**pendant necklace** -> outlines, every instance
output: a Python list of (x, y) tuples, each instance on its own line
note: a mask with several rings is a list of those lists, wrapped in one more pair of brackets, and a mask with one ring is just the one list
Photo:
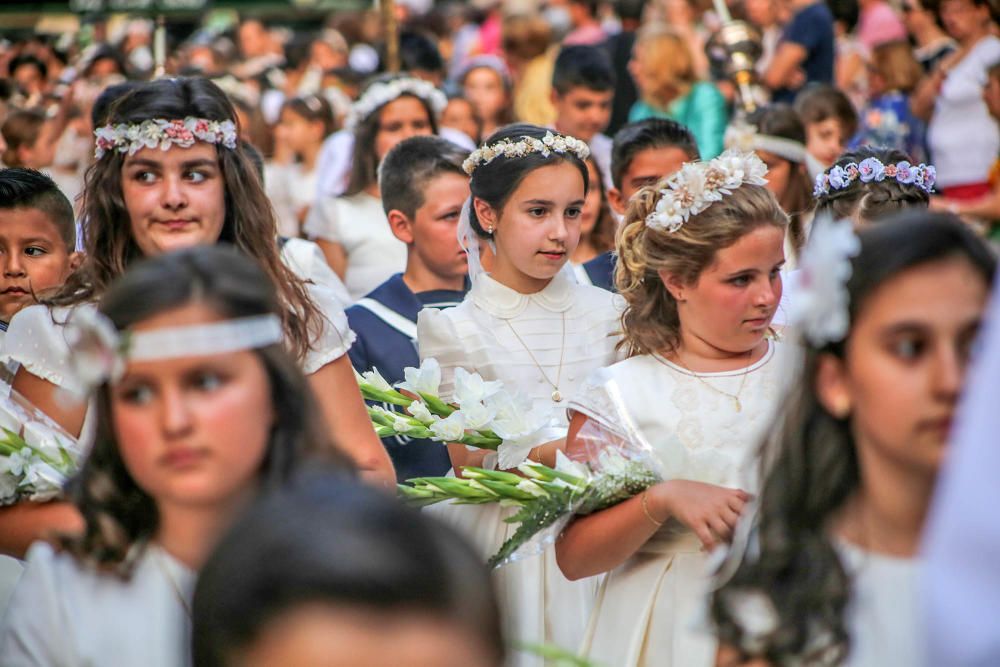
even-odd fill
[(503, 320), (528, 354), (530, 358), (545, 380), (553, 389), (551, 395), (551, 399), (557, 403), (563, 401), (563, 396), (559, 388), (563, 366), (565, 346), (566, 325), (565, 318), (565, 311), (562, 314), (562, 334), (560, 352), (560, 357), (557, 374), (556, 381), (553, 383), (548, 376), (542, 366), (537, 360), (529, 347), (516, 331), (508, 319)]
[[(711, 390), (728, 398), (733, 401), (734, 408), (737, 413), (742, 412), (742, 404), (740, 398), (751, 366), (750, 359), (752, 359), (753, 351), (752, 348), (748, 354), (748, 363), (744, 370), (737, 392), (734, 394), (721, 390), (708, 382), (699, 374), (691, 370), (688, 366), (681, 362), (679, 353), (676, 354), (678, 365), (688, 373), (693, 376), (702, 384)], [(661, 359), (660, 355), (654, 353), (653, 357), (669, 368), (672, 366), (665, 359)]]

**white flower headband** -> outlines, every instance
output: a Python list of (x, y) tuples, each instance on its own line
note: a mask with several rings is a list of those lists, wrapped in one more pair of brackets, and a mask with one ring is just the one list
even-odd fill
[(701, 213), (711, 205), (745, 184), (766, 185), (767, 166), (755, 154), (728, 150), (719, 156), (707, 162), (693, 162), (684, 164), (682, 168), (667, 180), (664, 187), (659, 190), (660, 197), (653, 212), (646, 217), (645, 224), (650, 228), (674, 233), (681, 229), (691, 216)]
[(383, 82), (377, 82), (370, 85), (352, 106), (346, 121), (346, 129), (353, 129), (381, 107), (405, 94), (416, 96), (428, 104), (436, 115), (441, 114), (447, 105), (447, 98), (444, 93), (427, 81), (411, 77), (406, 77)]
[(830, 343), (841, 341), (847, 334), (850, 323), (849, 307), (850, 301), (847, 283), (852, 274), (851, 258), (859, 254), (861, 247), (850, 220), (846, 219), (835, 222), (825, 218), (814, 223), (809, 241), (803, 250), (799, 264), (799, 281), (789, 303), (789, 319), (792, 325), (799, 329), (808, 342), (818, 348)]
[(71, 350), (70, 361), (75, 377), (85, 391), (108, 381), (115, 382), (121, 378), (128, 360), (159, 360), (172, 358), (223, 354), (241, 350), (259, 348), (282, 342), (284, 338), (282, 323), (276, 315), (270, 314), (227, 320), (209, 324), (172, 327), (145, 332), (119, 332), (108, 318), (92, 307), (80, 307), (75, 309), (66, 326), (65, 337)]
[(217, 121), (191, 117), (187, 117), (182, 120), (151, 119), (137, 124), (124, 124), (106, 125), (95, 130), (95, 157), (99, 159), (109, 152), (126, 153), (131, 156), (143, 148), (159, 148), (165, 152), (174, 144), (186, 148), (192, 146), (197, 140), (212, 144), (219, 144), (234, 150), (237, 140), (237, 127), (232, 121)]
[(537, 153), (547, 157), (553, 153), (574, 153), (579, 159), (584, 160), (590, 155), (590, 149), (586, 143), (573, 137), (555, 134), (550, 131), (541, 139), (524, 136), (519, 140), (504, 139), (491, 145), (484, 146), (472, 152), (463, 163), (463, 170), (471, 176), (477, 167), (488, 164), (498, 157), (517, 158)]
[(769, 152), (787, 160), (798, 163), (804, 163), (806, 159), (806, 149), (803, 143), (788, 138), (760, 133), (755, 126), (745, 123), (734, 123), (727, 128), (724, 139), (726, 148), (746, 152), (761, 150)]
[(933, 187), (936, 180), (936, 170), (934, 166), (925, 164), (913, 165), (907, 161), (886, 165), (874, 157), (869, 157), (858, 163), (851, 162), (844, 166), (836, 165), (825, 172), (817, 175), (813, 195), (817, 198), (833, 191), (846, 189), (859, 180), (864, 183), (882, 181), (886, 178), (894, 178), (898, 183), (916, 186), (929, 194), (933, 192)]

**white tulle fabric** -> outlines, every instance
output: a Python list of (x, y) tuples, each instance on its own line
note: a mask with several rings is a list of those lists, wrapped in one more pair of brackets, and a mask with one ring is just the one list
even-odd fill
[[(617, 297), (603, 289), (576, 284), (569, 273), (560, 272), (543, 291), (530, 295), (520, 294), (481, 272), (462, 305), (442, 311), (426, 309), (418, 317), (420, 358), (436, 357), (442, 368), (441, 396), (449, 400), (454, 389), (455, 368), (478, 372), (487, 380), (498, 380), (530, 397), (536, 404), (554, 407), (558, 423), (546, 439), (564, 437), (568, 423), (561, 405), (552, 403), (552, 388), (510, 329), (516, 330), (551, 380), (557, 379), (562, 343), (562, 319), (565, 315), (565, 344), (560, 390), (567, 397), (576, 392), (589, 372), (615, 362), (619, 311)], [(569, 583), (557, 568), (552, 547), (542, 554), (507, 565), (494, 572), (508, 638), (528, 642), (549, 642), (572, 648), (580, 644), (593, 601), (596, 579)], [(427, 510), (467, 535), (485, 561), (515, 529), (503, 521), (512, 511), (496, 506), (441, 505)], [(518, 667), (541, 667), (545, 662), (537, 656), (517, 654), (509, 663)]]
[[(737, 412), (733, 401), (705, 385), (736, 395), (745, 371), (694, 374), (665, 360), (646, 355), (633, 357), (592, 374), (570, 403), (570, 409), (613, 428), (623, 405), (635, 429), (650, 443), (665, 467), (681, 478), (754, 491), (756, 485), (750, 458), (771, 425), (796, 359), (791, 347), (771, 342), (767, 354), (748, 369), (741, 395), (742, 410)], [(704, 600), (707, 593), (706, 557), (696, 536), (676, 521), (668, 521), (634, 556), (604, 577), (580, 652), (595, 662), (623, 667), (707, 667), (715, 664), (715, 641), (704, 628)], [(686, 469), (678, 470), (679, 460)]]

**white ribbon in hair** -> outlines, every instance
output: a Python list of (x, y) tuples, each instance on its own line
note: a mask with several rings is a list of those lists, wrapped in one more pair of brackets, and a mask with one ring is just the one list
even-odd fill
[(804, 163), (806, 159), (806, 149), (804, 144), (787, 138), (762, 134), (753, 126), (745, 123), (735, 123), (727, 127), (724, 142), (727, 149), (733, 148), (745, 152), (761, 150), (769, 152), (792, 162)]

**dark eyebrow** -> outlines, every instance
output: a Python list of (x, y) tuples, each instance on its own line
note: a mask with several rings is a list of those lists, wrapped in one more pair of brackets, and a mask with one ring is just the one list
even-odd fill
[[(760, 273), (760, 270), (755, 267), (749, 267), (742, 269), (738, 270), (728, 275), (727, 278), (732, 278), (744, 275)], [(774, 269), (779, 269), (787, 262), (784, 259), (773, 266)]]
[[(180, 163), (183, 169), (189, 169), (203, 167), (217, 167), (218, 165), (215, 160), (204, 158), (199, 158)], [(126, 164), (127, 167), (140, 166), (155, 168), (162, 168), (162, 163), (158, 161), (145, 158), (131, 158)]]

